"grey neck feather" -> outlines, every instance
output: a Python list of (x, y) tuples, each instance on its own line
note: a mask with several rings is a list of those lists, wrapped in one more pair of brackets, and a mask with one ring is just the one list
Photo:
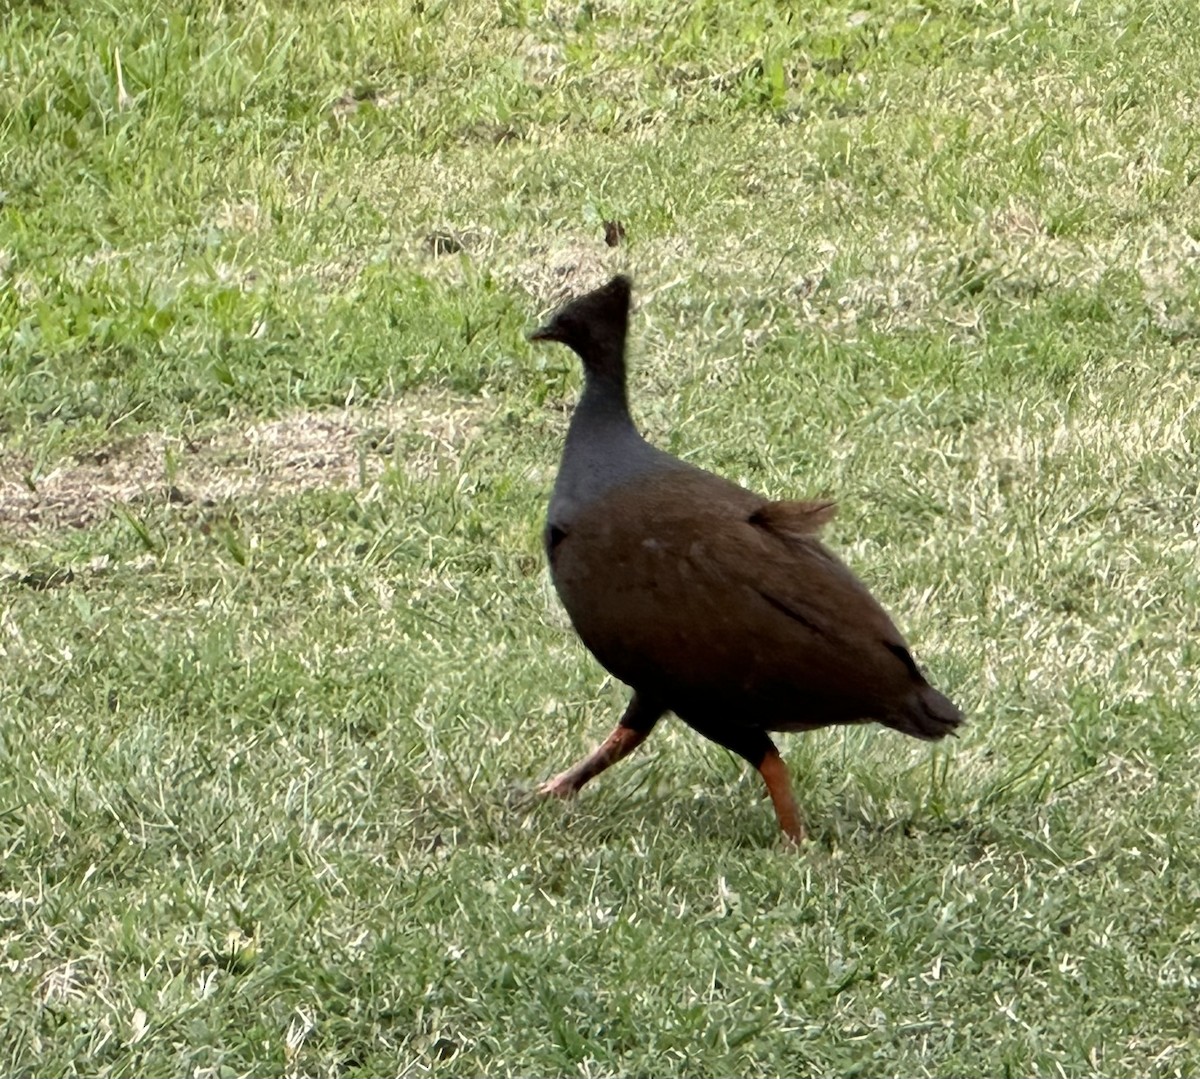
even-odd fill
[(576, 512), (607, 492), (632, 480), (655, 466), (665, 455), (647, 443), (637, 431), (629, 412), (626, 398), (623, 363), (615, 371), (611, 366), (601, 372), (585, 366), (585, 388), (571, 420), (563, 455), (550, 506), (550, 521), (566, 525)]

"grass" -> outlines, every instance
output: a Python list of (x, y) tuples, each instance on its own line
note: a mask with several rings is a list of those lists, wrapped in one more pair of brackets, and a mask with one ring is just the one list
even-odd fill
[[(1200, 241), (1195, 219), (1200, 12), (1172, 3), (745, 3), (157, 3), (12, 5), (0, 33), (0, 1071), (6, 1074), (491, 1074), (1188, 1075), (1200, 1070), (1200, 754), (1197, 749)], [(657, 443), (776, 497), (833, 494), (843, 507), (830, 539), (886, 602), (927, 668), (972, 717), (957, 744), (932, 750), (879, 730), (824, 731), (782, 743), (815, 838), (800, 857), (784, 852), (757, 777), (674, 722), (569, 807), (529, 802), (524, 793), (606, 734), (625, 699), (573, 639), (542, 566), (540, 525), (578, 376), (571, 356), (523, 342), (540, 314), (618, 268), (636, 276), (634, 403)], [(628, 243), (611, 252), (600, 241), (604, 219), (624, 221)]]

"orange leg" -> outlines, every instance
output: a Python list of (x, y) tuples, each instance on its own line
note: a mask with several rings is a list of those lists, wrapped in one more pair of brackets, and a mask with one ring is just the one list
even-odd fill
[(651, 732), (664, 710), (645, 703), (635, 694), (621, 721), (604, 742), (585, 758), (539, 787), (539, 793), (564, 798), (572, 797), (583, 785), (634, 750)]
[(759, 763), (758, 769), (763, 778), (773, 803), (780, 826), (790, 841), (798, 847), (807, 837), (793, 793), (787, 769), (777, 750), (772, 746)]

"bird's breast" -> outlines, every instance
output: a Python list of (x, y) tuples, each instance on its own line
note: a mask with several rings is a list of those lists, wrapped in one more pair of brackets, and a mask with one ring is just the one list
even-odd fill
[(553, 567), (560, 547), (567, 537), (568, 531), (565, 525), (559, 523), (554, 520), (548, 520), (545, 526), (543, 534), (543, 544), (549, 563)]

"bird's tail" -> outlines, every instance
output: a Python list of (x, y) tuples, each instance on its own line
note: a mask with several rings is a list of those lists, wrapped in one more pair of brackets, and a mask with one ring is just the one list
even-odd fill
[(953, 733), (963, 721), (963, 714), (947, 697), (926, 683), (915, 689), (905, 703), (882, 720), (885, 725), (906, 734), (923, 740), (934, 741)]

